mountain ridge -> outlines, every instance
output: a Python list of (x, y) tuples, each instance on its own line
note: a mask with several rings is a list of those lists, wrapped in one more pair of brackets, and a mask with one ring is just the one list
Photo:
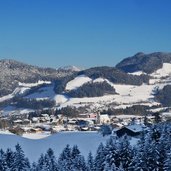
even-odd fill
[(125, 72), (130, 72), (130, 73), (138, 71), (142, 71), (149, 74), (162, 67), (163, 63), (171, 63), (171, 53), (157, 52), (151, 53), (149, 54), (145, 54), (141, 52), (138, 53), (130, 57), (124, 59), (116, 65), (116, 69), (117, 68)]
[[(25, 64), (17, 61), (8, 59), (6, 60), (0, 60), (0, 102), (4, 102), (6, 100), (13, 100), (18, 94), (22, 101), (26, 101), (25, 98), (31, 98), (35, 104), (40, 100), (45, 100), (44, 103), (50, 103), (46, 100), (51, 100), (55, 101), (56, 105), (61, 107), (65, 107), (69, 105), (78, 106), (91, 105), (89, 104), (99, 103), (99, 106), (115, 105), (124, 106), (129, 106), (133, 104), (137, 104), (159, 105), (161, 100), (157, 101), (154, 94), (154, 90), (161, 90), (168, 84), (171, 84), (171, 53), (166, 53), (158, 52), (147, 54), (140, 52), (131, 57), (126, 58), (116, 65), (116, 67), (112, 67), (104, 66), (91, 68), (80, 71), (76, 71), (47, 68), (43, 68)], [(159, 94), (165, 94), (165, 88), (163, 92), (159, 91)], [(136, 71), (141, 71), (137, 75)]]

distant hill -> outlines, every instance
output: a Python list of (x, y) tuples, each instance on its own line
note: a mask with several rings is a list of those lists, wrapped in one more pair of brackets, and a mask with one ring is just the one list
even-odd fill
[(165, 63), (171, 63), (171, 53), (170, 53), (157, 52), (149, 54), (145, 54), (141, 52), (138, 53), (131, 57), (126, 58), (116, 65), (116, 69), (117, 68), (125, 72), (130, 72), (130, 73), (138, 71), (142, 71), (149, 74), (155, 71), (160, 68), (162, 68), (164, 62)]
[(26, 108), (33, 109), (39, 109), (40, 107), (49, 107), (53, 106), (60, 107), (68, 107), (66, 106), (80, 107), (92, 111), (97, 109), (97, 107), (105, 110), (110, 108), (119, 109), (130, 107), (134, 105), (158, 106), (171, 107), (170, 93), (171, 77), (171, 53), (156, 52), (149, 54), (145, 54), (141, 52), (123, 60), (114, 67), (103, 66), (99, 67), (95, 67), (79, 71), (79, 69), (72, 67), (66, 67), (57, 69), (49, 68), (43, 68), (26, 64), (12, 60), (0, 60), (0, 112), (6, 113), (22, 110)]
[(43, 68), (26, 64), (14, 60), (8, 59), (2, 59), (4, 60), (0, 60), (0, 96), (6, 95), (10, 93), (17, 87), (19, 82), (24, 83), (34, 83), (40, 80), (49, 80), (47, 81), (53, 80), (60, 77), (64, 77), (69, 74), (72, 74), (72, 72), (58, 70), (50, 68)]
[[(68, 82), (74, 79), (77, 79), (78, 77), (83, 75), (83, 76), (87, 77), (92, 80), (100, 78), (106, 79), (112, 83), (119, 84), (138, 85), (140, 85), (144, 83), (148, 83), (149, 79), (149, 76), (145, 75), (137, 76), (128, 74), (118, 69), (117, 68), (104, 66), (105, 67), (96, 67), (81, 71), (74, 74), (70, 76), (65, 77), (64, 79), (62, 78), (57, 80), (55, 85), (55, 91), (58, 95), (59, 94), (65, 91), (66, 86)], [(85, 88), (85, 92), (87, 91), (87, 86), (83, 86), (81, 89), (81, 92), (83, 92)], [(91, 94), (88, 95), (94, 97), (95, 95), (93, 91), (90, 92), (92, 92), (92, 96)], [(94, 87), (94, 86), (92, 85), (96, 83), (92, 83), (91, 86)], [(78, 94), (77, 96), (79, 96)]]

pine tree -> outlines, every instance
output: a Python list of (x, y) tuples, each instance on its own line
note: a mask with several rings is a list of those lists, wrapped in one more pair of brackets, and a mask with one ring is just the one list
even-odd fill
[(58, 171), (57, 166), (57, 162), (55, 157), (54, 154), (53, 150), (50, 148), (46, 151), (48, 152), (45, 154), (42, 168), (42, 171)]
[(80, 154), (80, 152), (77, 145), (74, 145), (72, 149), (71, 154), (72, 158), (74, 158)]
[(155, 171), (155, 169), (157, 165), (157, 160), (156, 156), (157, 156), (156, 150), (155, 148), (156, 144), (152, 138), (151, 133), (150, 131), (148, 134), (144, 135), (144, 137), (140, 140), (138, 145), (137, 146), (136, 154), (133, 159), (133, 161), (129, 170), (134, 171), (149, 171), (153, 170)]
[(128, 169), (132, 161), (133, 157), (133, 150), (129, 142), (127, 135), (126, 135), (122, 137), (119, 142), (119, 150), (118, 152), (119, 156), (119, 160), (121, 166), (122, 164), (122, 167), (126, 170)]
[(13, 165), (14, 161), (14, 152), (10, 149), (9, 148), (6, 150), (5, 157), (5, 158), (8, 169), (11, 169)]
[(37, 171), (39, 171), (43, 170), (44, 162), (45, 162), (45, 158), (43, 154), (41, 154), (40, 158), (38, 160), (37, 166), (36, 167)]
[(87, 160), (87, 170), (89, 171), (93, 171), (94, 169), (94, 160), (91, 152), (89, 152)]
[(59, 171), (71, 171), (72, 161), (71, 149), (68, 144), (64, 149), (59, 157), (58, 162), (58, 167)]
[(167, 154), (164, 164), (164, 169), (162, 170), (167, 171), (171, 171), (171, 148)]
[(105, 166), (105, 149), (102, 143), (101, 143), (98, 148), (96, 154), (94, 161), (94, 170), (97, 171), (103, 171)]
[(118, 147), (118, 143), (116, 142), (116, 138), (115, 140), (112, 136), (107, 142), (105, 149), (105, 154), (106, 152), (105, 157), (105, 164), (109, 165), (110, 168), (112, 165), (116, 165), (117, 168), (120, 164), (119, 158), (119, 154), (118, 149), (119, 149)]
[(7, 164), (5, 158), (5, 154), (3, 150), (1, 148), (0, 153), (0, 171), (6, 171), (7, 169)]
[(87, 168), (85, 160), (83, 156), (81, 155), (79, 155), (75, 157), (72, 161), (71, 170), (74, 171), (87, 171)]
[(29, 159), (25, 158), (25, 155), (20, 145), (18, 143), (16, 146), (16, 150), (14, 154), (14, 162), (12, 166), (12, 171), (28, 171), (29, 168), (30, 170), (30, 165), (28, 160)]
[(109, 165), (108, 162), (105, 166), (105, 167), (104, 171), (118, 171), (118, 169), (114, 163), (111, 165)]
[(81, 155), (79, 150), (77, 146), (75, 146), (77, 145), (73, 146), (71, 153), (72, 162), (71, 166), (72, 170), (77, 171), (86, 171), (86, 165), (84, 157)]
[(31, 171), (39, 171), (41, 170), (38, 170), (37, 165), (34, 161), (31, 168)]

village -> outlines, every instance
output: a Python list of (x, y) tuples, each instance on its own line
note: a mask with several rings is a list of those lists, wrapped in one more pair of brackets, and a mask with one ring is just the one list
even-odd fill
[(60, 132), (65, 131), (96, 131), (100, 132), (104, 135), (111, 134), (111, 133), (115, 134), (116, 133), (118, 137), (126, 134), (130, 136), (137, 136), (150, 125), (156, 122), (160, 122), (166, 120), (170, 120), (171, 116), (170, 111), (162, 113), (160, 116), (149, 116), (125, 115), (110, 115), (103, 113), (98, 112), (96, 113), (91, 113), (79, 114), (78, 117), (67, 117), (62, 114), (55, 115), (51, 115), (44, 113), (34, 117), (30, 118), (28, 114), (22, 115), (18, 115), (7, 117), (1, 116), (0, 121), (0, 126), (1, 130), (7, 130), (14, 134), (21, 135), (27, 135), (31, 134), (38, 135), (42, 134), (43, 135), (49, 135)]

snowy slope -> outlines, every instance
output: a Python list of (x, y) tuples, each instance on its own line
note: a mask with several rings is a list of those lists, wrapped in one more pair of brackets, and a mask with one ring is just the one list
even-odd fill
[(163, 63), (163, 67), (159, 69), (150, 75), (156, 78), (166, 77), (171, 75), (171, 64), (169, 63)]
[(104, 137), (101, 135), (95, 132), (62, 132), (64, 133), (59, 133), (48, 137), (43, 139), (35, 140), (33, 140), (14, 135), (10, 135), (0, 134), (0, 139), (1, 139), (0, 143), (0, 147), (4, 149), (10, 148), (14, 149), (14, 146), (19, 142), (25, 152), (26, 156), (32, 161), (37, 161), (37, 160), (40, 156), (41, 153), (45, 153), (50, 146), (54, 151), (56, 156), (58, 157), (64, 147), (68, 144), (71, 146), (75, 145), (79, 145), (78, 146), (82, 154), (86, 156), (87, 156), (90, 150), (94, 155), (95, 153), (97, 148), (100, 143), (101, 142), (105, 142), (108, 137)]
[(18, 85), (20, 86), (16, 88), (12, 93), (2, 97), (0, 97), (0, 102), (1, 102), (12, 99), (14, 96), (18, 95), (22, 95), (28, 91), (28, 89), (29, 91), (31, 87), (35, 87), (39, 85), (45, 84), (49, 84), (52, 82), (47, 81), (43, 81), (39, 80), (38, 82), (34, 83), (23, 83), (19, 82)]
[(39, 100), (46, 99), (50, 99), (54, 98), (55, 94), (55, 93), (53, 89), (54, 89), (54, 85), (52, 84), (53, 85), (46, 86), (39, 89), (38, 90), (38, 91), (27, 96), (25, 98), (35, 99)]
[(34, 83), (23, 83), (19, 82), (19, 84), (18, 82), (19, 86), (28, 87), (33, 87), (44, 84), (52, 84), (50, 83), (52, 82), (48, 81), (39, 80), (38, 82)]
[(135, 75), (139, 76), (143, 74), (147, 74), (145, 72), (141, 71), (135, 71), (137, 72), (129, 73), (127, 74)]
[[(73, 106), (78, 107), (87, 105), (91, 103), (93, 109), (93, 106), (96, 107), (104, 106), (113, 102), (114, 102), (117, 104), (116, 108), (120, 108), (128, 106), (130, 106), (137, 103), (145, 105), (144, 104), (151, 106), (159, 103), (155, 102), (152, 99), (154, 98), (153, 93), (154, 88), (155, 90), (156, 85), (150, 85), (144, 84), (140, 86), (129, 85), (115, 84), (111, 83), (109, 80), (101, 78), (96, 78), (98, 79), (93, 80), (93, 82), (101, 82), (105, 81), (115, 88), (117, 94), (111, 95), (105, 95), (100, 97), (96, 97), (72, 98), (67, 98), (63, 95), (61, 95), (59, 99), (63, 99), (61, 104), (60, 107)], [(158, 85), (156, 86), (165, 86), (162, 84)]]
[(77, 88), (88, 82), (92, 81), (92, 79), (84, 75), (81, 75), (79, 76), (67, 83), (66, 88), (64, 89), (68, 90), (72, 90)]
[[(154, 73), (150, 74), (151, 78), (149, 82), (149, 85), (145, 84), (138, 86), (133, 85), (115, 84), (104, 78), (100, 77), (94, 80), (85, 75), (81, 75), (76, 77), (70, 81), (66, 85), (65, 90), (68, 91), (79, 88), (84, 84), (90, 82), (97, 83), (106, 81), (109, 84), (114, 88), (117, 94), (113, 94), (105, 95), (101, 97), (95, 97), (73, 98), (69, 97), (64, 94), (55, 94), (54, 90), (54, 85), (50, 82), (38, 81), (40, 82), (27, 84), (23, 83), (19, 83), (19, 87), (15, 89), (13, 93), (6, 96), (0, 98), (0, 102), (10, 99), (17, 94), (23, 94), (28, 91), (31, 87), (36, 86), (43, 84), (48, 84), (48, 85), (38, 89), (36, 92), (29, 95), (24, 98), (38, 99), (36, 100), (47, 99), (54, 99), (56, 102), (56, 104), (59, 108), (69, 106), (73, 106), (77, 107), (84, 106), (90, 106), (91, 104), (91, 109), (96, 108), (105, 108), (106, 105), (114, 103), (116, 108), (123, 108), (137, 104), (148, 105), (150, 106), (160, 104), (155, 102), (153, 93), (155, 89), (162, 89), (166, 85), (171, 83), (171, 64), (167, 63), (163, 63), (163, 67), (155, 71)], [(135, 75), (146, 74), (140, 71), (134, 73), (129, 73)]]
[(68, 98), (64, 95), (55, 95), (54, 99), (57, 105), (59, 105), (67, 102), (68, 100)]

